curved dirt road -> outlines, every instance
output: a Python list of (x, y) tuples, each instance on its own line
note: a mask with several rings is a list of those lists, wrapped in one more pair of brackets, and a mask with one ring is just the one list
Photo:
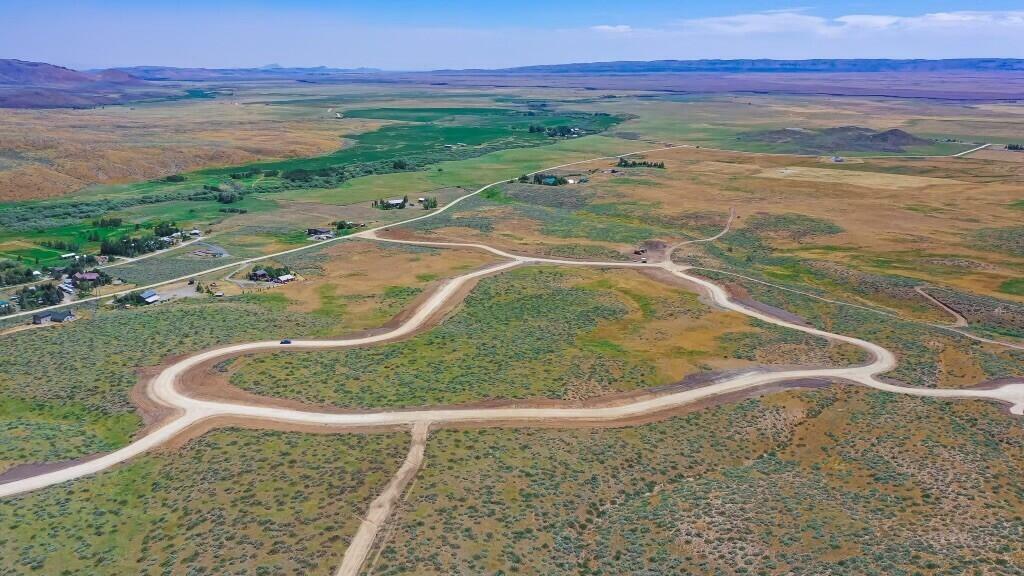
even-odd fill
[[(687, 273), (688, 267), (666, 262), (648, 264), (631, 262), (585, 262), (516, 256), (488, 247), (490, 251), (511, 258), (507, 262), (472, 272), (448, 281), (425, 301), (405, 323), (390, 331), (365, 337), (331, 340), (295, 340), (289, 345), (274, 341), (243, 343), (210, 350), (191, 356), (167, 367), (153, 379), (147, 391), (152, 400), (176, 410), (177, 415), (169, 422), (121, 449), (96, 459), (59, 470), (0, 485), (0, 497), (23, 493), (96, 473), (164, 444), (190, 426), (202, 420), (220, 416), (234, 416), (300, 424), (324, 425), (340, 429), (406, 426), (427, 424), (500, 422), (514, 425), (540, 421), (561, 421), (577, 423), (617, 421), (663, 411), (706, 398), (788, 380), (818, 378), (848, 381), (884, 391), (925, 397), (990, 399), (1008, 403), (1013, 414), (1024, 415), (1024, 383), (1011, 383), (992, 389), (934, 389), (899, 386), (880, 380), (877, 376), (896, 367), (896, 358), (890, 351), (874, 343), (785, 321), (731, 300), (725, 290), (713, 282)], [(424, 325), (465, 283), (478, 277), (525, 264), (551, 264), (606, 267), (658, 268), (697, 285), (719, 306), (776, 325), (859, 347), (870, 355), (871, 361), (861, 366), (780, 371), (751, 371), (701, 388), (667, 394), (616, 406), (551, 408), (458, 408), (342, 413), (327, 413), (195, 399), (178, 390), (177, 382), (185, 372), (207, 361), (248, 352), (277, 351), (292, 349), (327, 349), (363, 346), (410, 334)], [(446, 243), (400, 241), (409, 244), (442, 245)]]

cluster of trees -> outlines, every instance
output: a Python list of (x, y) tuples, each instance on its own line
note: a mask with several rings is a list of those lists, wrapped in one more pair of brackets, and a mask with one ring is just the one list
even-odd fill
[(28, 267), (18, 262), (10, 260), (0, 260), (0, 286), (5, 286), (19, 284), (33, 280), (32, 270)]
[(219, 212), (224, 213), (228, 213), (243, 214), (248, 213), (246, 209), (234, 207), (223, 207), (219, 209)]
[(531, 183), (541, 185), (548, 185), (553, 186), (564, 185), (568, 183), (568, 181), (565, 177), (540, 173), (536, 173), (532, 175), (532, 177), (525, 174), (521, 175), (518, 180), (521, 183)]
[(539, 125), (530, 125), (528, 129), (530, 133), (543, 133), (550, 137), (566, 137), (580, 132), (580, 129), (571, 126), (563, 125), (552, 127), (547, 127)]
[(372, 202), (372, 206), (382, 210), (399, 209), (403, 209), (409, 204), (409, 200), (407, 195), (402, 198), (400, 203), (394, 204), (390, 203), (388, 200), (382, 199), (377, 199)]
[(1012, 143), (1014, 144), (1009, 144), (1006, 146), (1007, 150), (1016, 151), (1024, 151), (1024, 144), (1020, 144)]
[(117, 296), (113, 300), (114, 305), (120, 307), (126, 307), (132, 305), (140, 306), (145, 304), (145, 300), (141, 296), (141, 292), (133, 292)]
[(395, 170), (408, 170), (414, 168), (416, 168), (406, 160), (402, 159), (397, 159), (392, 162), (391, 167)]
[(257, 274), (257, 270), (265, 271), (272, 280), (288, 274), (292, 274), (292, 271), (287, 267), (283, 266), (279, 267), (267, 266), (256, 266), (248, 273), (248, 278), (255, 281), (260, 279)]
[(108, 218), (102, 218), (91, 221), (94, 228), (117, 228), (123, 225), (123, 219), (116, 217), (112, 217)]
[(171, 175), (164, 178), (164, 181), (169, 182), (178, 183), (183, 182), (187, 179), (184, 175), (176, 174), (175, 175)]
[(233, 191), (219, 191), (215, 200), (219, 203), (226, 204), (230, 204), (238, 201), (243, 198), (243, 194)]
[(662, 162), (628, 160), (624, 157), (620, 157), (617, 164), (618, 167), (624, 167), (629, 168), (638, 167), (655, 168), (664, 169), (666, 165)]
[(131, 257), (156, 251), (166, 247), (166, 243), (160, 237), (170, 236), (181, 231), (173, 222), (159, 222), (154, 227), (151, 235), (138, 237), (124, 236), (117, 238), (106, 238), (101, 242), (100, 253), (104, 255)]
[(238, 172), (234, 172), (229, 174), (230, 178), (235, 179), (242, 179), (249, 178), (255, 176), (261, 172), (257, 170), (249, 170), (251, 171)]
[(169, 236), (181, 231), (179, 227), (177, 227), (175, 222), (171, 221), (161, 221), (156, 224), (153, 229), (153, 234), (157, 236)]
[(78, 244), (68, 241), (62, 240), (44, 240), (40, 243), (46, 247), (65, 252), (76, 252), (80, 247)]
[(422, 206), (424, 210), (428, 210), (437, 208), (438, 202), (436, 197), (426, 197), (423, 202)]
[(331, 170), (326, 168), (322, 168), (314, 170), (303, 169), (299, 168), (285, 171), (280, 175), (283, 179), (295, 182), (307, 182), (312, 180), (315, 178), (328, 178), (336, 174)]
[(25, 287), (21, 289), (16, 293), (15, 298), (22, 310), (29, 310), (58, 304), (63, 301), (64, 294), (53, 282), (40, 285)]

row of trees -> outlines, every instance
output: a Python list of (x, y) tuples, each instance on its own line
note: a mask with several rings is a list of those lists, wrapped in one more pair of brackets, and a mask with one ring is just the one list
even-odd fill
[(80, 246), (76, 243), (64, 240), (44, 240), (40, 243), (45, 247), (65, 252), (74, 252), (78, 250)]
[(655, 168), (664, 169), (665, 166), (664, 162), (657, 162), (642, 160), (644, 161), (628, 160), (624, 157), (620, 157), (617, 164), (618, 167), (624, 167), (629, 168), (638, 167)]

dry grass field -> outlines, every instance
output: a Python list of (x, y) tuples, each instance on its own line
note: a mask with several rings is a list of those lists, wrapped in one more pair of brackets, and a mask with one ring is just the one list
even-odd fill
[(97, 183), (126, 183), (214, 166), (240, 165), (262, 159), (312, 156), (332, 151), (344, 146), (343, 136), (372, 130), (380, 123), (367, 120), (336, 120), (322, 110), (291, 106), (272, 106), (250, 102), (246, 98), (225, 97), (216, 99), (116, 106), (83, 110), (0, 110), (0, 139), (4, 144), (0, 154), (0, 202), (60, 196)]

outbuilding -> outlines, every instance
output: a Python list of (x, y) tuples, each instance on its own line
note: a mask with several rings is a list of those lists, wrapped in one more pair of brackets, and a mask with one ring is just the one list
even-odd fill
[(287, 283), (295, 279), (295, 276), (291, 274), (286, 274), (279, 276), (276, 280), (277, 282), (282, 283)]
[(51, 314), (50, 318), (52, 322), (60, 323), (70, 321), (75, 318), (74, 314), (69, 310), (65, 310), (61, 311), (56, 311)]
[(147, 304), (151, 304), (156, 302), (160, 300), (161, 296), (153, 290), (151, 289), (143, 292), (139, 295), (142, 300)]

